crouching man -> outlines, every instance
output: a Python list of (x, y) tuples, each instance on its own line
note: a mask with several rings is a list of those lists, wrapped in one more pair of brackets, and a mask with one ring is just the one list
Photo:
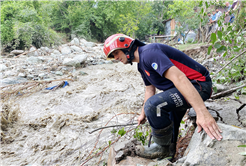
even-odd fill
[[(188, 108), (193, 107), (197, 115), (197, 119), (198, 133), (203, 129), (208, 134), (211, 139), (221, 140), (222, 138), (220, 129), (217, 124), (204, 105), (204, 101), (211, 97), (212, 89), (212, 83), (209, 73), (206, 68), (186, 55), (182, 52), (170, 46), (158, 43), (154, 43), (146, 45), (138, 40), (122, 34), (116, 34), (107, 38), (104, 44), (104, 52), (107, 57), (113, 57), (125, 64), (136, 62), (138, 65), (138, 69), (146, 86), (144, 102), (138, 121), (138, 125), (145, 123), (147, 117), (152, 129), (152, 138), (155, 143), (154, 143), (149, 146), (137, 146), (136, 153), (140, 156), (146, 158), (174, 158), (175, 150), (179, 127), (180, 123)], [(162, 90), (163, 92), (156, 94), (156, 88)]]

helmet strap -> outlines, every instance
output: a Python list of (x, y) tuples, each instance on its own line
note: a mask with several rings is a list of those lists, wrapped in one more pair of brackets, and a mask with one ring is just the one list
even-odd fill
[[(126, 49), (122, 49), (122, 50), (126, 56), (127, 58), (127, 62), (131, 64), (132, 66), (132, 61), (134, 58), (134, 53), (136, 50), (138, 46), (134, 44), (132, 45), (128, 48)], [(130, 48), (130, 52), (129, 50)]]

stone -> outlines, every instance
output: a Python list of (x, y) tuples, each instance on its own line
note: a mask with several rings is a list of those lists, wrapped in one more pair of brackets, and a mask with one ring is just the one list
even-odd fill
[(28, 76), (27, 74), (27, 79), (30, 80), (31, 80), (35, 77), (33, 75), (29, 74)]
[(61, 53), (62, 55), (66, 55), (71, 53), (71, 50), (69, 46), (65, 46), (67, 47), (63, 47), (61, 50)]
[(28, 58), (27, 57), (27, 62), (32, 64), (37, 63), (41, 63), (42, 61), (43, 60), (37, 57), (32, 56)]
[(60, 51), (59, 51), (55, 49), (54, 51), (53, 49), (53, 54), (60, 55), (61, 55)]
[(78, 38), (74, 38), (71, 42), (72, 45), (79, 45), (79, 39)]
[(170, 160), (164, 159), (159, 161), (154, 162), (150, 162), (147, 166), (176, 166), (169, 161)]
[(9, 53), (11, 53), (17, 55), (24, 53), (24, 50), (14, 50)]
[(14, 76), (15, 74), (15, 72), (11, 71), (6, 71), (5, 74), (7, 76)]
[(7, 55), (7, 58), (12, 58), (16, 55), (12, 53), (11, 53)]
[(81, 40), (80, 38), (80, 44), (81, 44), (85, 45), (83, 44), (88, 42), (86, 40), (82, 38)]
[(86, 42), (83, 44), (87, 47), (95, 47), (97, 45), (95, 43), (91, 42)]
[(89, 75), (85, 72), (81, 71), (79, 71), (79, 74), (83, 76), (85, 75)]
[(45, 73), (41, 73), (37, 76), (40, 78), (45, 78), (46, 76), (46, 74)]
[(61, 76), (63, 75), (63, 72), (59, 71), (56, 71), (55, 74)]
[(245, 140), (246, 136), (246, 130), (236, 127), (229, 125), (218, 123), (219, 127), (223, 132), (221, 133), (223, 137), (222, 141), (212, 140), (203, 130), (201, 133), (197, 133), (198, 127), (193, 135), (191, 140), (184, 154), (186, 156), (185, 160), (181, 159), (174, 164), (178, 166), (185, 165), (221, 165), (225, 166), (238, 165), (246, 165), (246, 161), (244, 156), (237, 154), (243, 151), (243, 149), (238, 147), (240, 145), (244, 145), (246, 142)]
[(229, 86), (225, 86), (221, 84), (213, 84), (213, 86), (217, 88), (217, 93), (228, 90), (231, 88)]
[(78, 53), (82, 52), (84, 51), (80, 48), (76, 46), (71, 46), (71, 48), (70, 46), (71, 50)]
[(65, 58), (63, 62), (63, 65), (69, 66), (73, 66), (77, 67), (80, 66), (80, 62), (78, 60), (70, 58)]
[(73, 59), (78, 61), (80, 63), (84, 63), (87, 57), (87, 54), (80, 54), (76, 55)]
[(24, 73), (19, 73), (18, 76), (19, 77), (25, 78), (26, 76), (26, 74)]
[(0, 70), (1, 72), (6, 70), (7, 69), (6, 65), (2, 64), (0, 64)]

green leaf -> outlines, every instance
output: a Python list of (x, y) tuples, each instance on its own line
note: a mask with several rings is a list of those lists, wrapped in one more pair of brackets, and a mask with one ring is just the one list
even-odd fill
[(223, 55), (224, 58), (227, 54), (227, 50)]
[(111, 145), (111, 141), (108, 141), (109, 147)]
[(182, 119), (181, 124), (185, 124), (185, 123)]
[(222, 40), (222, 32), (220, 31), (218, 31), (217, 34), (220, 40)]
[(214, 46), (216, 49), (220, 48), (221, 46), (220, 42), (216, 42)]
[(212, 46), (211, 44), (208, 48), (208, 53), (207, 54), (209, 55), (213, 47)]
[(217, 34), (213, 33), (211, 35), (211, 41), (213, 45), (217, 39), (216, 35)]
[(217, 87), (215, 85), (213, 88), (213, 92), (216, 93), (217, 93)]
[(117, 131), (118, 130), (114, 129), (110, 132), (112, 133), (116, 133)]
[(210, 7), (208, 6), (208, 2), (205, 2), (206, 6), (206, 8)]
[(240, 145), (237, 147), (246, 147), (246, 145)]
[(233, 45), (233, 50), (236, 52), (238, 52), (242, 49), (240, 47), (234, 46)]
[(230, 38), (229, 40), (230, 44), (232, 44), (232, 40)]
[(200, 7), (204, 6), (203, 5), (203, 3), (202, 5), (203, 1), (200, 1), (199, 6)]
[(126, 132), (123, 127), (122, 129), (118, 131), (118, 134), (121, 136), (123, 136)]
[(239, 152), (241, 153), (237, 153), (244, 156), (246, 156), (246, 152)]
[(221, 53), (227, 50), (228, 49), (224, 46), (222, 46), (216, 50), (217, 53)]

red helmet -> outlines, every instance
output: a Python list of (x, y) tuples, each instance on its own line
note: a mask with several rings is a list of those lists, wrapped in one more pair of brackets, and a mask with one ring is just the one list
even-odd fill
[(107, 38), (104, 44), (104, 46), (103, 50), (107, 58), (108, 57), (109, 57), (111, 53), (115, 50), (120, 49), (125, 49), (129, 47), (130, 47), (132, 41), (134, 41), (134, 39), (130, 37), (123, 34), (114, 34)]

